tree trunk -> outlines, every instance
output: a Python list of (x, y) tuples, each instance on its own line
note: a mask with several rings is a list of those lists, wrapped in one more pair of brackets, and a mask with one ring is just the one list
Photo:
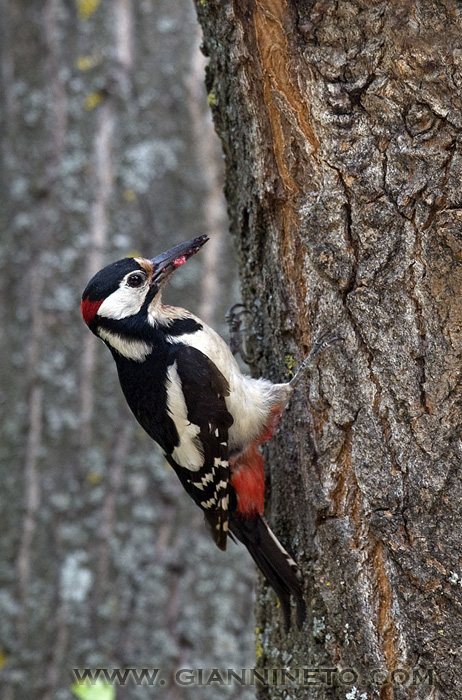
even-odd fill
[[(456, 698), (462, 695), (459, 667), (462, 637), (461, 484), (458, 471), (461, 454), (461, 240), (462, 16), (459, 2), (427, 0), (401, 2), (278, 0), (196, 0), (209, 62), (206, 87), (227, 163), (226, 191), (233, 232), (239, 249), (242, 291), (253, 316), (259, 354), (254, 370), (275, 381), (289, 377), (289, 369), (302, 360), (318, 332), (335, 328), (345, 340), (325, 351), (305, 388), (298, 390), (280, 430), (266, 450), (268, 516), (275, 531), (303, 568), (310, 611), (304, 630), (285, 636), (273, 592), (262, 586), (258, 600), (259, 664), (262, 668), (311, 668), (306, 678), (311, 698)], [(285, 697), (289, 680), (259, 691), (264, 698)], [(293, 689), (289, 697), (306, 697), (307, 689)]]

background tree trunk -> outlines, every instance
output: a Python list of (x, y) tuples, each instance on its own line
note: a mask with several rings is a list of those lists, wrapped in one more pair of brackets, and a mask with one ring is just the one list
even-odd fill
[[(299, 390), (278, 434), (266, 450), (269, 520), (304, 569), (310, 613), (304, 629), (285, 637), (272, 591), (262, 586), (258, 600), (259, 666), (274, 668), (315, 667), (309, 698), (457, 698), (461, 696), (462, 590), (461, 547), (461, 436), (462, 271), (461, 133), (462, 123), (462, 13), (456, 0), (414, 0), (402, 2), (359, 0), (196, 0), (209, 62), (207, 88), (227, 164), (226, 191), (234, 236), (239, 249), (242, 289), (253, 316), (260, 355), (254, 370), (276, 381), (289, 376), (286, 365), (299, 364), (319, 331), (338, 328), (345, 342), (326, 351), (305, 390)], [(260, 691), (263, 698), (306, 697), (307, 691), (275, 687)], [(330, 678), (318, 671), (324, 666), (339, 669)], [(340, 669), (353, 669), (357, 676), (339, 675)]]
[(223, 232), (227, 227), (221, 190), (221, 159), (207, 110), (197, 21), (191, 0), (41, 0), (0, 0), (0, 267), (0, 388), (0, 526), (0, 699), (5, 700), (71, 700), (74, 668), (160, 668), (164, 685), (149, 689), (131, 682), (114, 693), (128, 700), (157, 692), (169, 700), (215, 698), (215, 688), (175, 686), (173, 675), (178, 668), (245, 667), (253, 656), (252, 589), (255, 573), (245, 550), (233, 546), (225, 556), (214, 547), (199, 511), (188, 499), (172, 471), (125, 407), (111, 356), (84, 327), (79, 310), (81, 293), (90, 277), (100, 266), (136, 251), (150, 257), (176, 243), (207, 232), (214, 241), (173, 280), (165, 297), (173, 304), (189, 304), (216, 326), (237, 294), (231, 248)]

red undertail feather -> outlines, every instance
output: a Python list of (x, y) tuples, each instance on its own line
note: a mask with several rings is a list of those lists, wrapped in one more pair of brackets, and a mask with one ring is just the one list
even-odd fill
[(259, 436), (258, 441), (261, 443), (266, 441), (273, 437), (274, 434), (279, 426), (285, 407), (284, 405), (277, 405), (272, 408), (268, 419), (264, 427), (262, 434)]
[(260, 436), (248, 449), (235, 460), (231, 460), (232, 473), (231, 478), (231, 483), (235, 490), (238, 498), (237, 510), (246, 517), (252, 517), (258, 514), (263, 516), (264, 508), (264, 493), (265, 489), (264, 466), (263, 458), (258, 446), (272, 437), (279, 426), (285, 407), (281, 404), (272, 408), (268, 419)]
[(237, 497), (237, 509), (244, 517), (251, 517), (259, 514), (263, 514), (264, 508), (264, 493), (265, 489), (264, 468), (263, 458), (259, 450), (258, 443), (254, 441), (249, 448), (234, 461), (231, 462), (232, 469), (231, 480), (231, 484), (235, 489)]

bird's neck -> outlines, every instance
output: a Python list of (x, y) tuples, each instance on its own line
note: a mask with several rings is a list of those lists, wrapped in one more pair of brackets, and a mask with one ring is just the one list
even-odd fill
[(102, 318), (97, 329), (97, 334), (108, 346), (117, 361), (117, 356), (137, 362), (143, 362), (150, 355), (178, 337), (192, 334), (202, 328), (200, 322), (188, 312), (179, 308), (161, 304), (157, 304), (154, 310), (149, 309), (148, 313), (138, 314), (122, 319), (116, 319)]

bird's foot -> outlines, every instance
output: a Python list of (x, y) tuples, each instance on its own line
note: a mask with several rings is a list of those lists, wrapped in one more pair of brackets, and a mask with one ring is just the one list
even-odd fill
[(236, 303), (227, 311), (225, 316), (229, 330), (229, 346), (233, 355), (240, 354), (243, 361), (247, 364), (251, 364), (253, 360), (253, 354), (250, 354), (247, 349), (246, 336), (247, 327), (243, 321), (243, 316), (251, 314), (242, 303)]
[(288, 384), (293, 388), (296, 386), (305, 373), (310, 373), (313, 367), (315, 358), (326, 348), (334, 344), (335, 343), (343, 341), (343, 337), (336, 332), (326, 331), (318, 336), (314, 341), (310, 351), (307, 357), (303, 361)]

